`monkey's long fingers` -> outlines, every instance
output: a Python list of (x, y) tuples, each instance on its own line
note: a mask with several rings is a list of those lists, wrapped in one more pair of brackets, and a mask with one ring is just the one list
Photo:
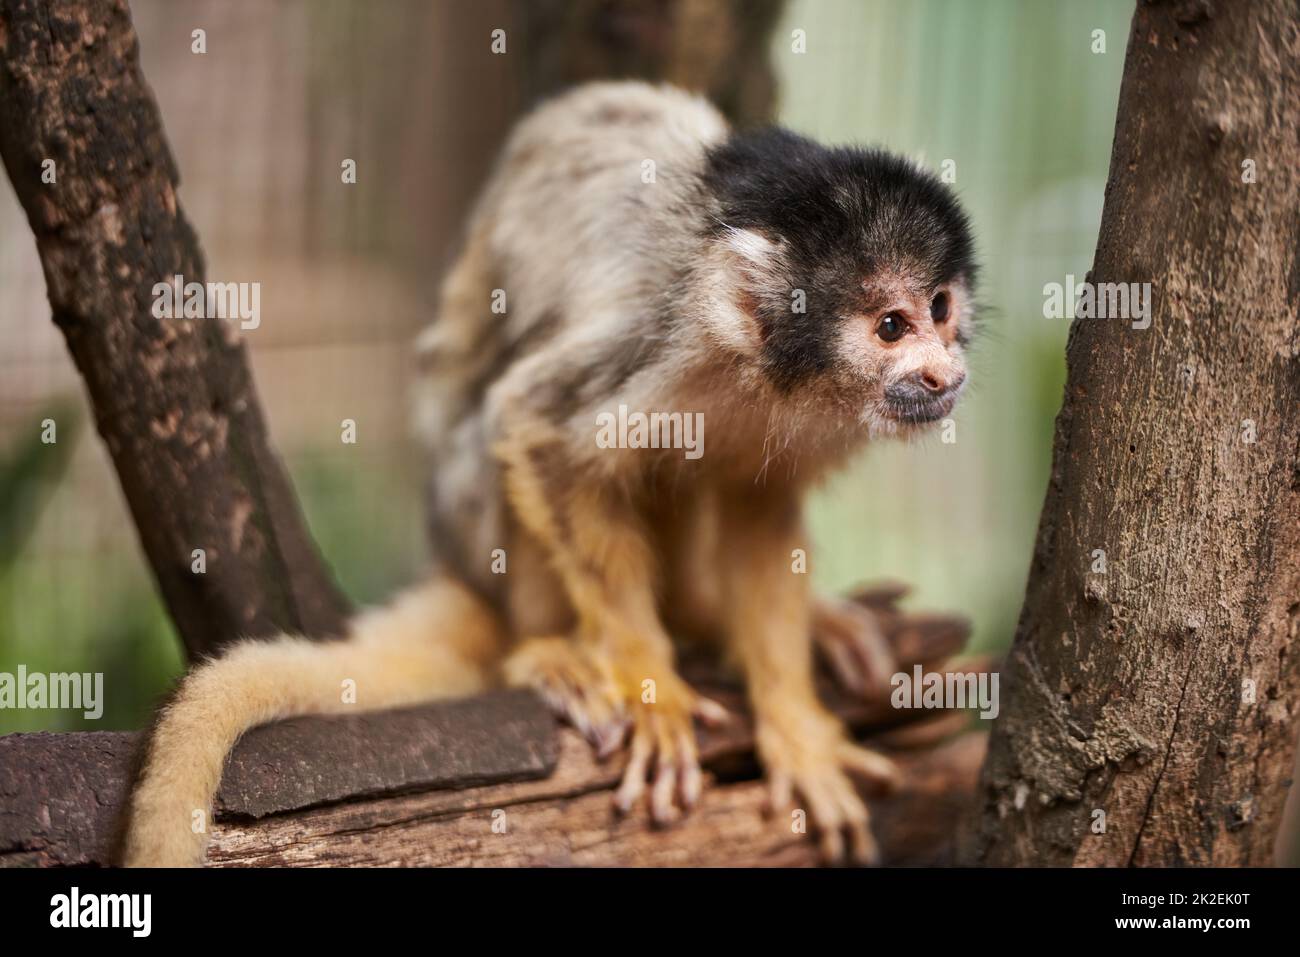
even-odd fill
[(875, 613), (861, 605), (851, 602), (844, 602), (849, 620), (854, 622), (851, 645), (862, 666), (864, 677), (869, 687), (886, 687), (897, 666), (895, 655)]
[(821, 598), (816, 602), (813, 625), (815, 642), (840, 681), (851, 691), (862, 695), (874, 688), (885, 686), (896, 669), (895, 656), (875, 613), (855, 602), (834, 598)]
[(831, 799), (835, 801), (841, 826), (848, 839), (848, 860), (860, 865), (873, 865), (879, 862), (879, 851), (869, 827), (869, 812), (847, 777), (843, 775), (832, 775), (828, 783), (828, 789)]
[(682, 771), (680, 778), (679, 800), (683, 808), (690, 809), (698, 802), (702, 789), (702, 773), (699, 762), (698, 749), (693, 735), (688, 732), (679, 732), (679, 750), (682, 755)]
[(551, 710), (576, 729), (596, 749), (598, 757), (604, 758), (618, 749), (626, 735), (627, 719), (625, 707), (611, 676), (602, 663), (565, 638), (534, 638), (524, 643), (505, 664), (507, 681), (512, 686), (530, 687), (540, 694)]
[(694, 701), (691, 714), (707, 726), (718, 727), (728, 724), (732, 719), (731, 713), (724, 707), (711, 699), (701, 696), (697, 696)]
[(674, 801), (678, 788), (678, 777), (683, 756), (678, 753), (676, 737), (670, 725), (670, 719), (656, 714), (652, 720), (655, 731), (656, 754), (655, 767), (655, 779), (650, 802), (652, 820), (659, 824), (670, 824), (682, 816)]
[(796, 788), (807, 807), (813, 826), (818, 834), (820, 853), (824, 863), (835, 865), (847, 862), (863, 865), (878, 862), (878, 848), (870, 832), (868, 811), (847, 777), (836, 769), (828, 768), (799, 775), (795, 783)]
[(647, 770), (654, 751), (653, 740), (646, 727), (646, 723), (643, 719), (633, 727), (631, 752), (628, 763), (624, 771), (621, 784), (614, 796), (615, 807), (621, 812), (626, 814), (630, 811), (645, 790)]
[(769, 815), (774, 815), (789, 808), (793, 800), (793, 779), (789, 773), (779, 770), (769, 772), (767, 800), (765, 809)]
[(867, 680), (859, 660), (854, 654), (846, 642), (834, 639), (824, 639), (818, 644), (836, 676), (849, 691), (861, 695), (867, 691)]
[(895, 793), (901, 785), (901, 773), (897, 765), (890, 759), (873, 751), (858, 746), (849, 741), (845, 741), (837, 748), (836, 756), (841, 764), (849, 773), (854, 774), (870, 782), (885, 793)]
[(843, 823), (837, 802), (831, 793), (824, 776), (803, 777), (795, 785), (808, 806), (809, 815), (819, 833), (821, 853), (825, 862), (834, 864), (842, 861), (844, 856), (842, 828)]

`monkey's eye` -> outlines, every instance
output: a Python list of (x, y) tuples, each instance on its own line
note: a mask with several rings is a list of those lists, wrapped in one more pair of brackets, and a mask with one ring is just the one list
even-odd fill
[(881, 321), (877, 329), (877, 335), (886, 342), (895, 342), (903, 336), (907, 329), (907, 324), (903, 318), (896, 314), (888, 314)]
[(931, 317), (934, 323), (939, 324), (943, 323), (949, 317), (950, 307), (949, 299), (946, 293), (938, 293), (931, 302)]

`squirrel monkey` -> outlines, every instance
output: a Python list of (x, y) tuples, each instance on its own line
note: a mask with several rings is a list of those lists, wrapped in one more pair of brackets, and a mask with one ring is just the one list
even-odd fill
[[(812, 592), (795, 559), (808, 544), (799, 514), (807, 489), (872, 437), (911, 434), (950, 414), (966, 379), (963, 353), (973, 329), (974, 252), (967, 219), (949, 188), (908, 161), (883, 152), (824, 147), (779, 127), (734, 133), (709, 103), (672, 88), (613, 81), (583, 86), (540, 106), (514, 130), (471, 219), (462, 254), (444, 281), (438, 317), (419, 339), (418, 426), (434, 457), (431, 510), (437, 565), (431, 582), (355, 619), (343, 640), (317, 643), (293, 637), (241, 643), (187, 675), (157, 723), (131, 808), (125, 862), (135, 865), (200, 864), (206, 837), (191, 821), (211, 807), (226, 755), (244, 729), (292, 715), (405, 705), (502, 686), (534, 687), (605, 755), (626, 748), (627, 767), (614, 802), (626, 812), (643, 799), (655, 821), (671, 821), (697, 802), (702, 781), (692, 720), (726, 718), (678, 677), (671, 636), (716, 639), (746, 681), (773, 808), (805, 807), (828, 859), (872, 860), (877, 852), (852, 775), (889, 786), (898, 776), (892, 761), (856, 745), (813, 692), (814, 644), (852, 687), (885, 682), (893, 664), (869, 613)], [(631, 420), (628, 409), (659, 425), (701, 422), (694, 451), (671, 447), (677, 433), (601, 442), (600, 429)], [(343, 680), (355, 680), (356, 705), (340, 702)]]

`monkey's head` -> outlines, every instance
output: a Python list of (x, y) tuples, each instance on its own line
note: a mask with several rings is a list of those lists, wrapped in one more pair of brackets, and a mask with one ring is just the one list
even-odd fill
[(949, 416), (967, 378), (964, 351), (973, 330), (974, 253), (968, 220), (952, 192), (932, 174), (889, 153), (848, 148), (829, 149), (783, 129), (737, 135), (711, 153), (704, 182), (719, 210), (709, 234), (728, 302), (716, 319), (721, 330), (789, 402), (820, 403), (826, 414), (854, 420), (872, 431), (910, 431)]

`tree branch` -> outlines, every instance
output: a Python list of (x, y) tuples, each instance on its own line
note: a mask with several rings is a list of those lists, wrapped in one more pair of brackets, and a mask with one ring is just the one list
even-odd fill
[[(204, 282), (204, 265), (198, 242), (177, 198), (178, 175), (156, 105), (140, 70), (138, 47), (125, 0), (0, 0), (0, 155), (35, 234), (54, 319), (85, 382), (99, 432), (109, 449), (148, 560), (192, 661), (238, 638), (287, 631), (318, 636), (341, 632), (348, 607), (309, 536), (287, 477), (270, 444), (242, 343), (228, 319), (156, 319), (152, 312), (154, 284), (182, 274), (186, 282)], [(193, 571), (195, 549), (204, 549), (205, 572)], [(42, 182), (45, 160), (53, 160), (54, 183)]]
[[(401, 864), (431, 866), (478, 864), (800, 864), (816, 862), (816, 845), (792, 827), (794, 819), (765, 817), (753, 735), (741, 686), (723, 676), (712, 659), (686, 661), (685, 675), (701, 692), (727, 706), (736, 720), (700, 734), (701, 761), (714, 779), (700, 807), (668, 835), (654, 830), (641, 814), (621, 821), (612, 814), (611, 795), (621, 779), (623, 758), (601, 763), (576, 733), (560, 727), (532, 692), (507, 692), (401, 710), (343, 716), (298, 718), (257, 728), (242, 738), (227, 761), (216, 803), (216, 824), (207, 862), (217, 865)], [(17, 734), (0, 738), (0, 866), (58, 866), (114, 863), (141, 734), (92, 732), (68, 734)], [(891, 750), (905, 769), (902, 793), (872, 800), (876, 832), (890, 864), (951, 862), (957, 822), (970, 805), (986, 735), (969, 731), (969, 713), (894, 709), (886, 686), (864, 700), (847, 696), (828, 680), (821, 689), (828, 706), (875, 746)], [(899, 612), (896, 589), (875, 589), (858, 596), (875, 610), (904, 670), (945, 671), (943, 663), (963, 646), (968, 630), (962, 619)], [(508, 839), (493, 831), (494, 811), (505, 809)], [(984, 672), (988, 663), (971, 661), (960, 672)]]
[(776, 85), (770, 54), (771, 35), (784, 7), (784, 0), (524, 0), (511, 0), (514, 19), (528, 44), (518, 53), (518, 86), (523, 104), (530, 105), (571, 85), (602, 79), (640, 79), (671, 84), (706, 95), (733, 122), (741, 126), (770, 121), (775, 102)]

